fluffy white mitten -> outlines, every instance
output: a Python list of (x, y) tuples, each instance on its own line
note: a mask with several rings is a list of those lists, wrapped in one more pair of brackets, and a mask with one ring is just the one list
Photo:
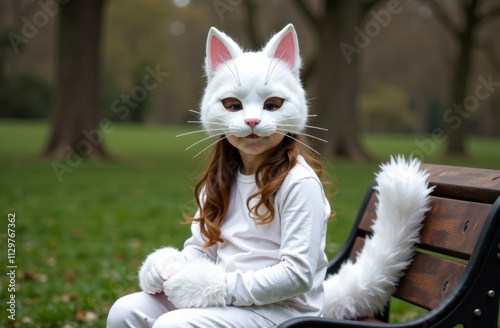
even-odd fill
[(170, 247), (165, 247), (160, 249), (159, 249), (147, 256), (140, 269), (138, 275), (140, 288), (145, 292), (149, 294), (157, 294), (163, 292), (163, 282), (179, 272), (184, 266), (186, 262), (185, 258), (177, 249)]
[(174, 276), (164, 282), (164, 292), (168, 297), (170, 302), (177, 308), (193, 308), (222, 307), (226, 306), (227, 293), (226, 274), (224, 270), (209, 259), (199, 258), (188, 263)]

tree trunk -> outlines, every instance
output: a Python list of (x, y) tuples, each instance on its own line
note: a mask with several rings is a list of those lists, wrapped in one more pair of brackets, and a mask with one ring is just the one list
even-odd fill
[(258, 35), (258, 28), (257, 30), (258, 23), (256, 22), (256, 18), (258, 15), (258, 8), (254, 0), (248, 0), (244, 2), (246, 6), (246, 21), (247, 31), (251, 46), (251, 50), (252, 49), (256, 50), (260, 48), (262, 43)]
[(468, 133), (468, 122), (471, 112), (467, 110), (467, 104), (464, 104), (464, 101), (467, 96), (468, 84), (471, 67), (471, 60), (473, 45), (473, 35), (474, 29), (477, 24), (475, 16), (477, 0), (473, 0), (468, 7), (464, 8), (463, 12), (465, 16), (465, 22), (463, 30), (459, 33), (458, 40), (458, 57), (454, 68), (453, 79), (451, 84), (452, 88), (451, 95), (452, 108), (454, 116), (448, 116), (449, 125), (447, 126), (448, 140), (446, 151), (447, 155), (465, 155), (465, 139)]
[(337, 1), (325, 1), (325, 11), (319, 27), (321, 49), (318, 58), (317, 68), (318, 80), (318, 88), (317, 92), (318, 98), (314, 103), (314, 112), (318, 113), (318, 120), (322, 122), (321, 126), (325, 126), (329, 129), (325, 138), (328, 142), (321, 151), (324, 156), (344, 156), (356, 160), (366, 159), (367, 155), (361, 145), (359, 138), (359, 131), (357, 123), (356, 103), (358, 72), (358, 52), (346, 59), (339, 45), (344, 42), (354, 47), (353, 41), (354, 35), (353, 24), (360, 24), (362, 16), (361, 2), (349, 0), (339, 0)]
[(103, 132), (98, 128), (99, 102), (99, 57), (101, 26), (101, 19), (104, 0), (75, 0), (59, 6), (58, 59), (57, 75), (58, 85), (55, 96), (55, 104), (52, 117), (52, 133), (43, 155), (49, 157), (62, 157), (70, 153), (85, 157), (106, 157), (103, 145)]

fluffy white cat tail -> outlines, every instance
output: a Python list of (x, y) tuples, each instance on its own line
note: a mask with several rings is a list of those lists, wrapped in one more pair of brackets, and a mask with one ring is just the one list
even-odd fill
[(378, 203), (376, 209), (376, 219), (372, 227), (374, 232), (372, 237), (367, 237), (364, 247), (358, 255), (355, 263), (349, 260), (342, 265), (338, 273), (330, 276), (324, 281), (325, 295), (325, 307), (324, 316), (329, 318), (346, 319), (352, 319), (364, 317), (372, 317), (377, 313), (383, 310), (405, 270), (410, 265), (416, 244), (419, 240), (419, 233), (425, 214), (429, 208), (429, 196), (433, 188), (429, 188), (427, 181), (428, 174), (419, 170), (420, 161), (413, 159), (407, 162), (401, 155), (396, 158), (391, 158), (390, 162), (381, 166), (381, 170), (376, 176)]

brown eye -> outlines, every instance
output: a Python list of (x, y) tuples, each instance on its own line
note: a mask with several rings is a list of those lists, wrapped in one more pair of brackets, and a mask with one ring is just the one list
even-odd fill
[(239, 111), (243, 109), (243, 107), (240, 101), (236, 98), (226, 98), (222, 100), (221, 101), (221, 102), (225, 109), (232, 112)]
[(270, 111), (274, 111), (280, 109), (284, 102), (284, 99), (277, 97), (272, 97), (268, 99), (267, 99), (264, 104), (264, 109)]

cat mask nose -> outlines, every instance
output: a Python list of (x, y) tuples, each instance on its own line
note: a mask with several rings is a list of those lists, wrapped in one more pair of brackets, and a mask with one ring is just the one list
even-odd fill
[(253, 129), (254, 129), (256, 125), (260, 123), (260, 120), (258, 119), (245, 119), (245, 123), (251, 127)]

